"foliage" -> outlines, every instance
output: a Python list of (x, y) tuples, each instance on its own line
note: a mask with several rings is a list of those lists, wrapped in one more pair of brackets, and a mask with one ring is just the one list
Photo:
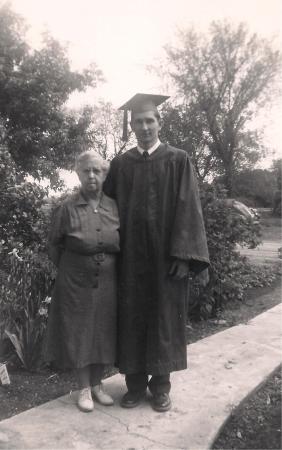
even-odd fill
[(273, 204), (273, 210), (272, 212), (274, 216), (281, 217), (281, 204), (282, 200), (281, 196), (282, 196), (281, 192), (282, 188), (282, 160), (281, 158), (273, 161), (272, 168), (272, 170), (276, 180), (276, 190), (274, 195)]
[(41, 207), (44, 203), (48, 191), (38, 184), (33, 182), (28, 182), (24, 180), (18, 180), (16, 166), (9, 152), (4, 146), (0, 146), (0, 201), (2, 207), (0, 213), (0, 255), (2, 262), (2, 269), (8, 265), (7, 254), (15, 248), (28, 248), (32, 249), (39, 248), (44, 249), (47, 224), (48, 220)]
[(41, 49), (31, 49), (25, 39), (25, 35), (27, 27), (23, 19), (17, 14), (13, 12), (8, 4), (4, 4), (0, 9), (0, 120), (2, 131), (2, 138), (5, 142), (19, 171), (24, 175), (29, 174), (38, 179), (49, 177), (55, 186), (58, 180), (57, 169), (66, 167), (70, 158), (76, 151), (76, 146), (88, 141), (88, 135), (89, 117), (87, 108), (79, 115), (65, 110), (65, 104), (71, 94), (76, 91), (82, 91), (89, 87), (95, 87), (102, 78), (102, 74), (94, 64), (80, 73), (72, 70), (69, 63), (66, 48), (46, 33), (43, 37), (43, 43)]
[(89, 129), (92, 146), (104, 159), (111, 159), (118, 154), (132, 147), (133, 140), (133, 136), (131, 132), (129, 132), (129, 138), (127, 142), (123, 142), (121, 137), (122, 125), (122, 117), (119, 110), (114, 109), (111, 103), (100, 101), (98, 105), (91, 108), (91, 120), (92, 124)]
[(46, 239), (49, 222), (49, 209), (46, 203), (47, 190), (34, 182), (28, 182), (18, 177), (15, 164), (6, 147), (0, 145), (0, 200), (2, 208), (0, 214), (0, 241), (1, 279), (2, 285), (0, 295), (0, 339), (4, 337), (4, 330), (11, 341), (24, 367), (29, 370), (35, 369), (40, 362), (40, 355), (42, 343), (42, 336), (46, 320), (44, 316), (44, 300), (50, 296), (54, 276), (53, 268), (46, 255)]
[(48, 309), (53, 281), (55, 276), (53, 267), (45, 254), (42, 254), (26, 249), (19, 252), (15, 249), (10, 255), (10, 272), (6, 281), (2, 286), (0, 300), (0, 307), (2, 319), (0, 331), (2, 335), (4, 330), (14, 347), (15, 351), (19, 358), (24, 368), (28, 370), (36, 370), (42, 362), (41, 358), (43, 334), (46, 324)]
[(202, 286), (200, 280), (196, 277), (193, 281), (191, 286), (190, 313), (200, 318), (206, 318), (214, 314), (226, 303), (235, 299), (242, 299), (248, 283), (246, 283), (246, 274), (250, 274), (250, 267), (245, 258), (241, 257), (237, 249), (237, 245), (248, 246), (254, 248), (260, 241), (260, 226), (258, 222), (244, 217), (236, 212), (229, 204), (226, 200), (225, 191), (218, 188), (205, 187), (202, 192), (202, 204), (210, 256), (211, 266), (209, 270), (209, 274), (210, 280), (206, 287)]
[(197, 176), (200, 182), (206, 181), (210, 174), (216, 171), (217, 164), (217, 160), (214, 155), (210, 152), (209, 147), (211, 145), (212, 141), (208, 133), (206, 132), (204, 124), (197, 110), (193, 109), (193, 105), (178, 105), (173, 107), (167, 103), (162, 109), (162, 128), (160, 134), (162, 140), (169, 143), (177, 148), (181, 148), (187, 151), (193, 162)]
[[(281, 52), (275, 49), (273, 42), (258, 38), (256, 34), (251, 35), (244, 24), (234, 25), (227, 21), (212, 22), (208, 34), (202, 34), (191, 28), (180, 32), (177, 46), (166, 46), (167, 58), (161, 70), (162, 77), (167, 73), (177, 91), (180, 106), (180, 110), (189, 108), (202, 129), (203, 143), (218, 163), (213, 169), (217, 175), (223, 175), (225, 184), (229, 197), (232, 197), (233, 181), (233, 175), (243, 168), (252, 168), (262, 155), (264, 150), (262, 143), (262, 129), (252, 131), (249, 125), (259, 110), (277, 93), (274, 89), (278, 84), (281, 65)], [(184, 127), (187, 120), (186, 113), (176, 125), (176, 129), (181, 131)]]
[(271, 207), (273, 203), (274, 196), (276, 188), (276, 181), (273, 172), (265, 169), (254, 169), (252, 170), (244, 170), (234, 176), (233, 180), (234, 184), (233, 194), (235, 198), (242, 199), (244, 203), (246, 203), (251, 206), (264, 207)]

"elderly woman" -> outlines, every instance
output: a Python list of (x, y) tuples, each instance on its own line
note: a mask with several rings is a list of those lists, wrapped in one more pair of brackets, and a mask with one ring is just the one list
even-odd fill
[(93, 411), (93, 398), (104, 405), (113, 405), (113, 399), (104, 392), (101, 381), (106, 365), (114, 365), (116, 354), (116, 270), (115, 265), (116, 255), (119, 250), (119, 220), (115, 202), (102, 192), (102, 186), (108, 170), (108, 164), (95, 151), (86, 151), (79, 155), (76, 162), (76, 171), (81, 184), (80, 191), (68, 198), (55, 210), (49, 238), (50, 257), (57, 266), (58, 270), (49, 317), (45, 353), (45, 360), (52, 362), (62, 369), (73, 368), (76, 372), (79, 387), (78, 408), (85, 412)]

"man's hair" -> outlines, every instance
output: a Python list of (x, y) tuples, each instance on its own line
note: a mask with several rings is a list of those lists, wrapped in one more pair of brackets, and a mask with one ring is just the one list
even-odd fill
[[(161, 119), (159, 112), (156, 110), (151, 110), (153, 113), (155, 117), (159, 122)], [(131, 111), (131, 123), (133, 122), (134, 118), (134, 111)]]

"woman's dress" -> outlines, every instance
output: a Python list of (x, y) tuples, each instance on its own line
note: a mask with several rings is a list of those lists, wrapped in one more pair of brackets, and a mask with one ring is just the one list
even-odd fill
[(81, 368), (91, 364), (114, 364), (116, 357), (117, 288), (116, 275), (116, 256), (119, 249), (119, 222), (117, 209), (115, 201), (103, 194), (98, 208), (94, 210), (80, 192), (67, 200), (57, 208), (54, 214), (49, 239), (50, 256), (58, 266), (58, 270), (48, 320), (44, 355), (46, 361), (54, 361), (59, 368)]

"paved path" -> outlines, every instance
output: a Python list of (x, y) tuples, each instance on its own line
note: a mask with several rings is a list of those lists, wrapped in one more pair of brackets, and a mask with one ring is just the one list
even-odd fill
[(120, 408), (118, 404), (124, 390), (124, 380), (119, 374), (104, 382), (116, 401), (115, 406), (107, 408), (97, 405), (92, 413), (81, 413), (75, 406), (75, 396), (65, 396), (0, 422), (0, 449), (45, 449), (84, 450), (103, 449), (126, 450), (199, 449), (204, 450), (210, 447), (220, 428), (234, 408), (251, 392), (262, 383), (281, 362), (281, 304), (252, 319), (248, 324), (233, 327), (192, 344), (188, 348), (189, 370), (172, 374), (172, 410), (166, 413), (154, 412), (146, 401), (137, 408), (130, 410)]

